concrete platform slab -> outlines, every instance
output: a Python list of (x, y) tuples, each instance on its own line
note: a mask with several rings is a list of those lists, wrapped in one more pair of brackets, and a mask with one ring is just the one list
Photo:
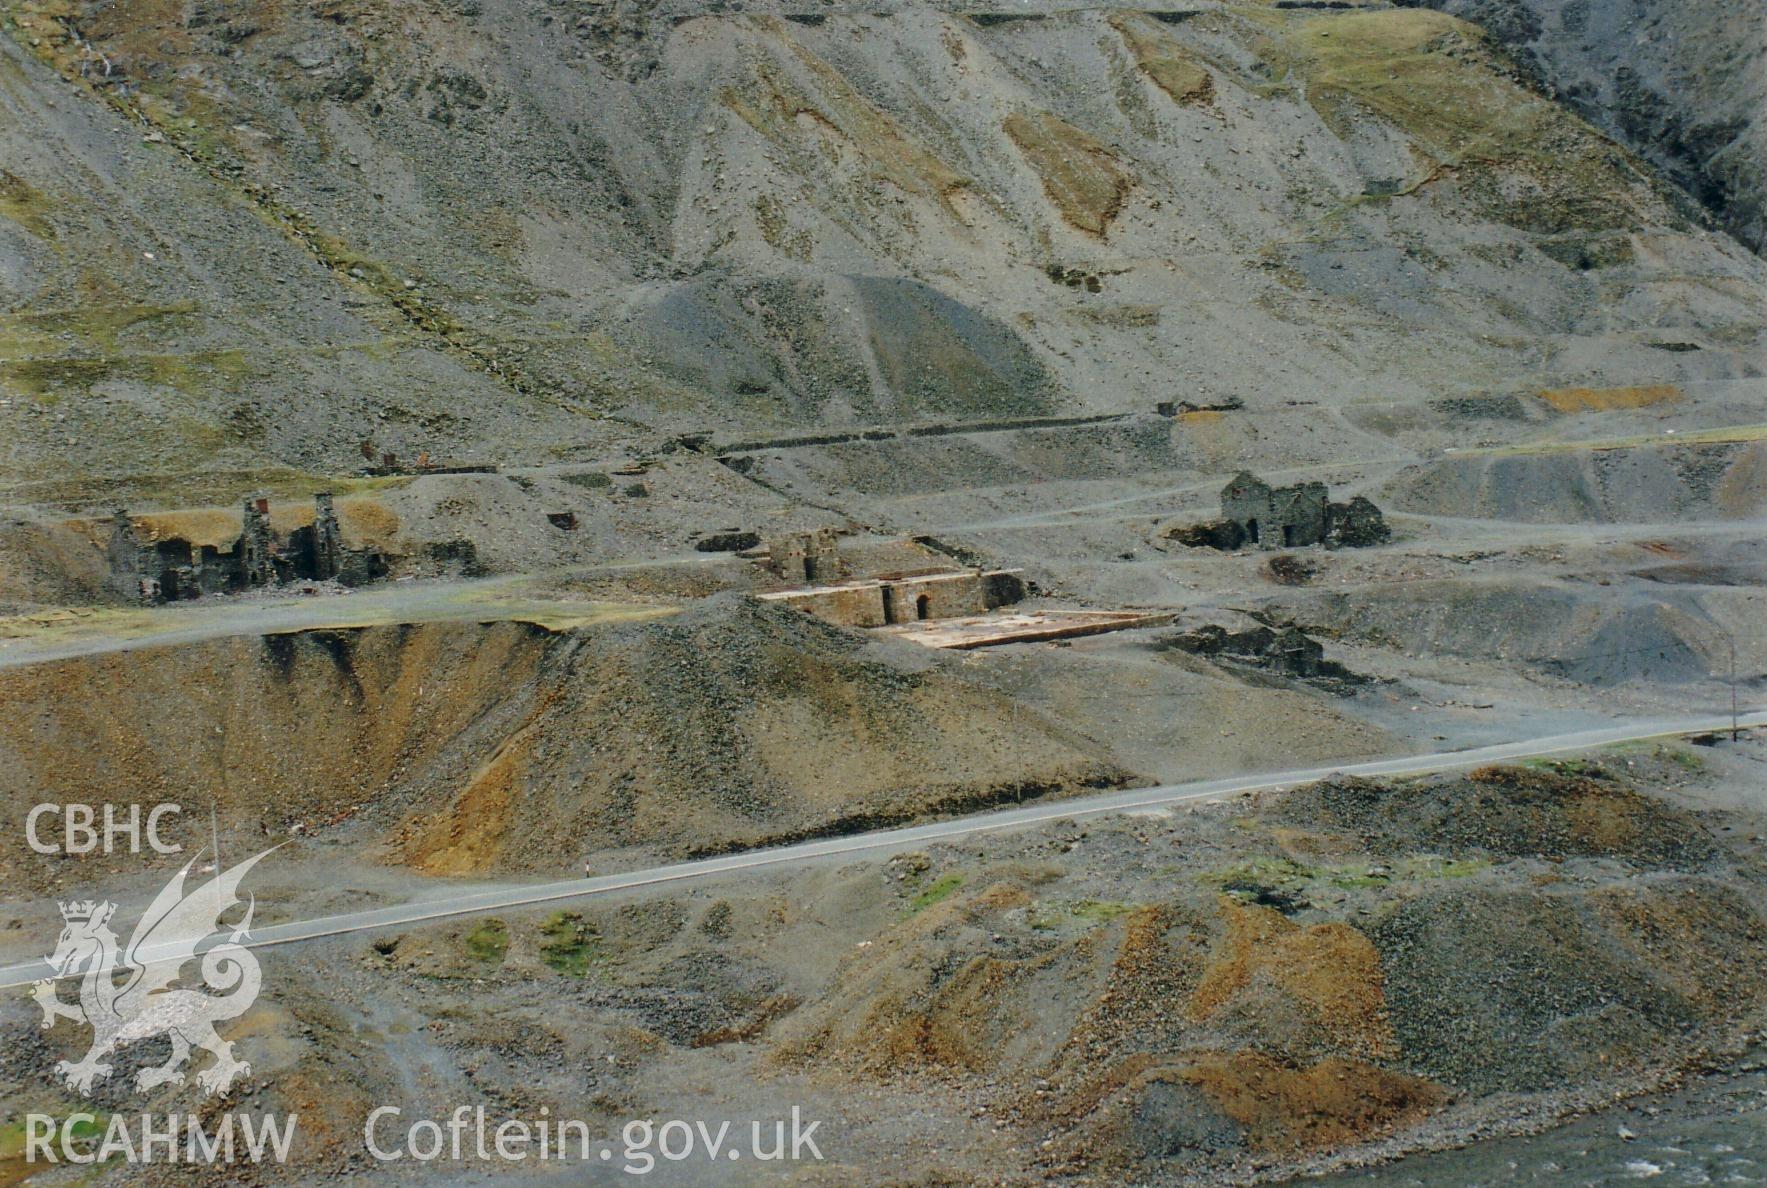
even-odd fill
[(1056, 611), (1052, 610), (990, 614), (879, 627), (877, 631), (934, 648), (969, 649), (1016, 642), (1031, 642), (1085, 636), (1130, 628), (1162, 625), (1174, 621), (1174, 614), (1118, 611)]

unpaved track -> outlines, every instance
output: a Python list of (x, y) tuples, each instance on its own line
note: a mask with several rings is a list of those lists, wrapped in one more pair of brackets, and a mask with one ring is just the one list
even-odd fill
[[(1136, 491), (1120, 496), (1085, 503), (970, 521), (934, 524), (923, 530), (933, 533), (954, 533), (1001, 529), (1037, 528), (1065, 526), (1073, 522), (1074, 517), (1087, 517), (1083, 522), (1094, 522), (1099, 519), (1132, 520), (1162, 517), (1173, 513), (1144, 509), (1115, 516), (1099, 517), (1098, 513), (1155, 501), (1218, 491), (1232, 476), (1224, 472), (1175, 486)], [(1347, 469), (1384, 467), (1397, 471), (1409, 462), (1387, 458), (1345, 460), (1278, 469), (1267, 468), (1259, 472), (1264, 481), (1300, 480), (1314, 474), (1340, 472)], [(961, 493), (970, 494), (1019, 490), (1021, 484), (1008, 487), (967, 488)], [(1365, 482), (1350, 488), (1359, 489)]]
[[(1694, 718), (1632, 720), (1610, 727), (1521, 740), (1472, 749), (1135, 789), (998, 811), (920, 825), (745, 852), (616, 875), (494, 888), (462, 895), (258, 928), (244, 943), (256, 949), (354, 933), (406, 927), (425, 922), (656, 887), (745, 872), (791, 867), (857, 854), (876, 856), (981, 833), (1016, 829), (1044, 823), (1223, 800), (1233, 796), (1300, 785), (1330, 776), (1397, 777), (1465, 769), (1491, 763), (1583, 751), (1641, 739), (1729, 730), (1731, 718), (1725, 715)], [(51, 974), (41, 959), (0, 969), (0, 988), (28, 985)], [(1741, 717), (1743, 727), (1767, 726), (1767, 708), (1756, 708)], [(148, 962), (161, 955), (150, 951), (136, 955)]]
[(0, 639), (0, 668), (16, 667), (82, 656), (149, 647), (182, 645), (220, 638), (381, 625), (445, 621), (588, 619), (663, 614), (668, 608), (598, 600), (532, 597), (528, 589), (539, 581), (666, 565), (710, 565), (725, 559), (723, 555), (699, 553), (473, 579), (435, 579), (389, 583), (341, 595), (305, 597), (292, 593), (271, 598), (221, 596), (195, 603), (112, 613), (124, 617), (124, 626), (109, 630), (100, 616), (85, 630), (77, 619), (68, 632)]

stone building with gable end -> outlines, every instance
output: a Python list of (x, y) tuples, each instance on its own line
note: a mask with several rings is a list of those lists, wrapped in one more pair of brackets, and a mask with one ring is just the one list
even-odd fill
[(1230, 549), (1250, 544), (1267, 550), (1321, 545), (1366, 546), (1385, 542), (1391, 534), (1378, 507), (1361, 495), (1354, 496), (1346, 503), (1331, 502), (1326, 484), (1316, 481), (1275, 488), (1248, 471), (1241, 471), (1220, 491), (1221, 519), (1216, 524), (1199, 526), (1197, 542)]

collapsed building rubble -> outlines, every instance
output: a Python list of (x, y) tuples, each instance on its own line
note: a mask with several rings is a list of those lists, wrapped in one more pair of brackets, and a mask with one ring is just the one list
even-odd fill
[(1156, 414), (1162, 417), (1173, 418), (1187, 414), (1241, 411), (1244, 407), (1243, 400), (1237, 397), (1229, 397), (1219, 401), (1204, 403), (1185, 400), (1181, 401), (1161, 401), (1156, 404)]
[(420, 451), (414, 460), (403, 460), (397, 453), (380, 449), (372, 440), (365, 440), (357, 446), (367, 465), (361, 473), (376, 477), (411, 475), (439, 475), (448, 474), (499, 473), (499, 466), (493, 463), (458, 461), (440, 461), (433, 459), (427, 451)]
[(1384, 543), (1392, 535), (1378, 506), (1360, 494), (1343, 503), (1331, 502), (1326, 484), (1316, 481), (1274, 488), (1248, 471), (1241, 471), (1220, 491), (1221, 516), (1217, 519), (1174, 529), (1167, 536), (1183, 545), (1233, 551), (1248, 545), (1271, 549), (1324, 545), (1328, 547), (1363, 547)]
[(1213, 623), (1170, 635), (1158, 640), (1158, 648), (1176, 650), (1212, 660), (1311, 682), (1336, 692), (1349, 694), (1369, 679), (1337, 662), (1325, 659), (1323, 645), (1292, 624), (1274, 628), (1262, 625), (1236, 632)]
[(694, 548), (701, 552), (743, 552), (760, 547), (761, 539), (758, 533), (737, 528), (727, 528), (702, 534), (694, 540)]
[(388, 568), (386, 555), (374, 548), (351, 549), (345, 545), (332, 494), (316, 494), (313, 521), (282, 535), (273, 530), (266, 498), (247, 499), (242, 508), (241, 534), (226, 548), (170, 534), (144, 537), (126, 509), (115, 509), (107, 551), (111, 589), (129, 600), (152, 605), (226, 592), (237, 592), (299, 580), (335, 580), (344, 585), (362, 585), (385, 575)]

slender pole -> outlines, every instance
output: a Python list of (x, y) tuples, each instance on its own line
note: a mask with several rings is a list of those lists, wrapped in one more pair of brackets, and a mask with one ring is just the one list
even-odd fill
[(1732, 743), (1739, 740), (1738, 720), (1738, 699), (1736, 679), (1736, 651), (1734, 635), (1729, 637), (1730, 661), (1730, 679), (1732, 707)]
[(220, 879), (224, 869), (221, 859), (218, 840), (218, 816), (215, 802), (211, 800), (211, 843), (213, 851), (214, 880), (209, 884), (215, 888), (217, 897), (216, 912), (218, 918), (228, 905), (223, 902)]

